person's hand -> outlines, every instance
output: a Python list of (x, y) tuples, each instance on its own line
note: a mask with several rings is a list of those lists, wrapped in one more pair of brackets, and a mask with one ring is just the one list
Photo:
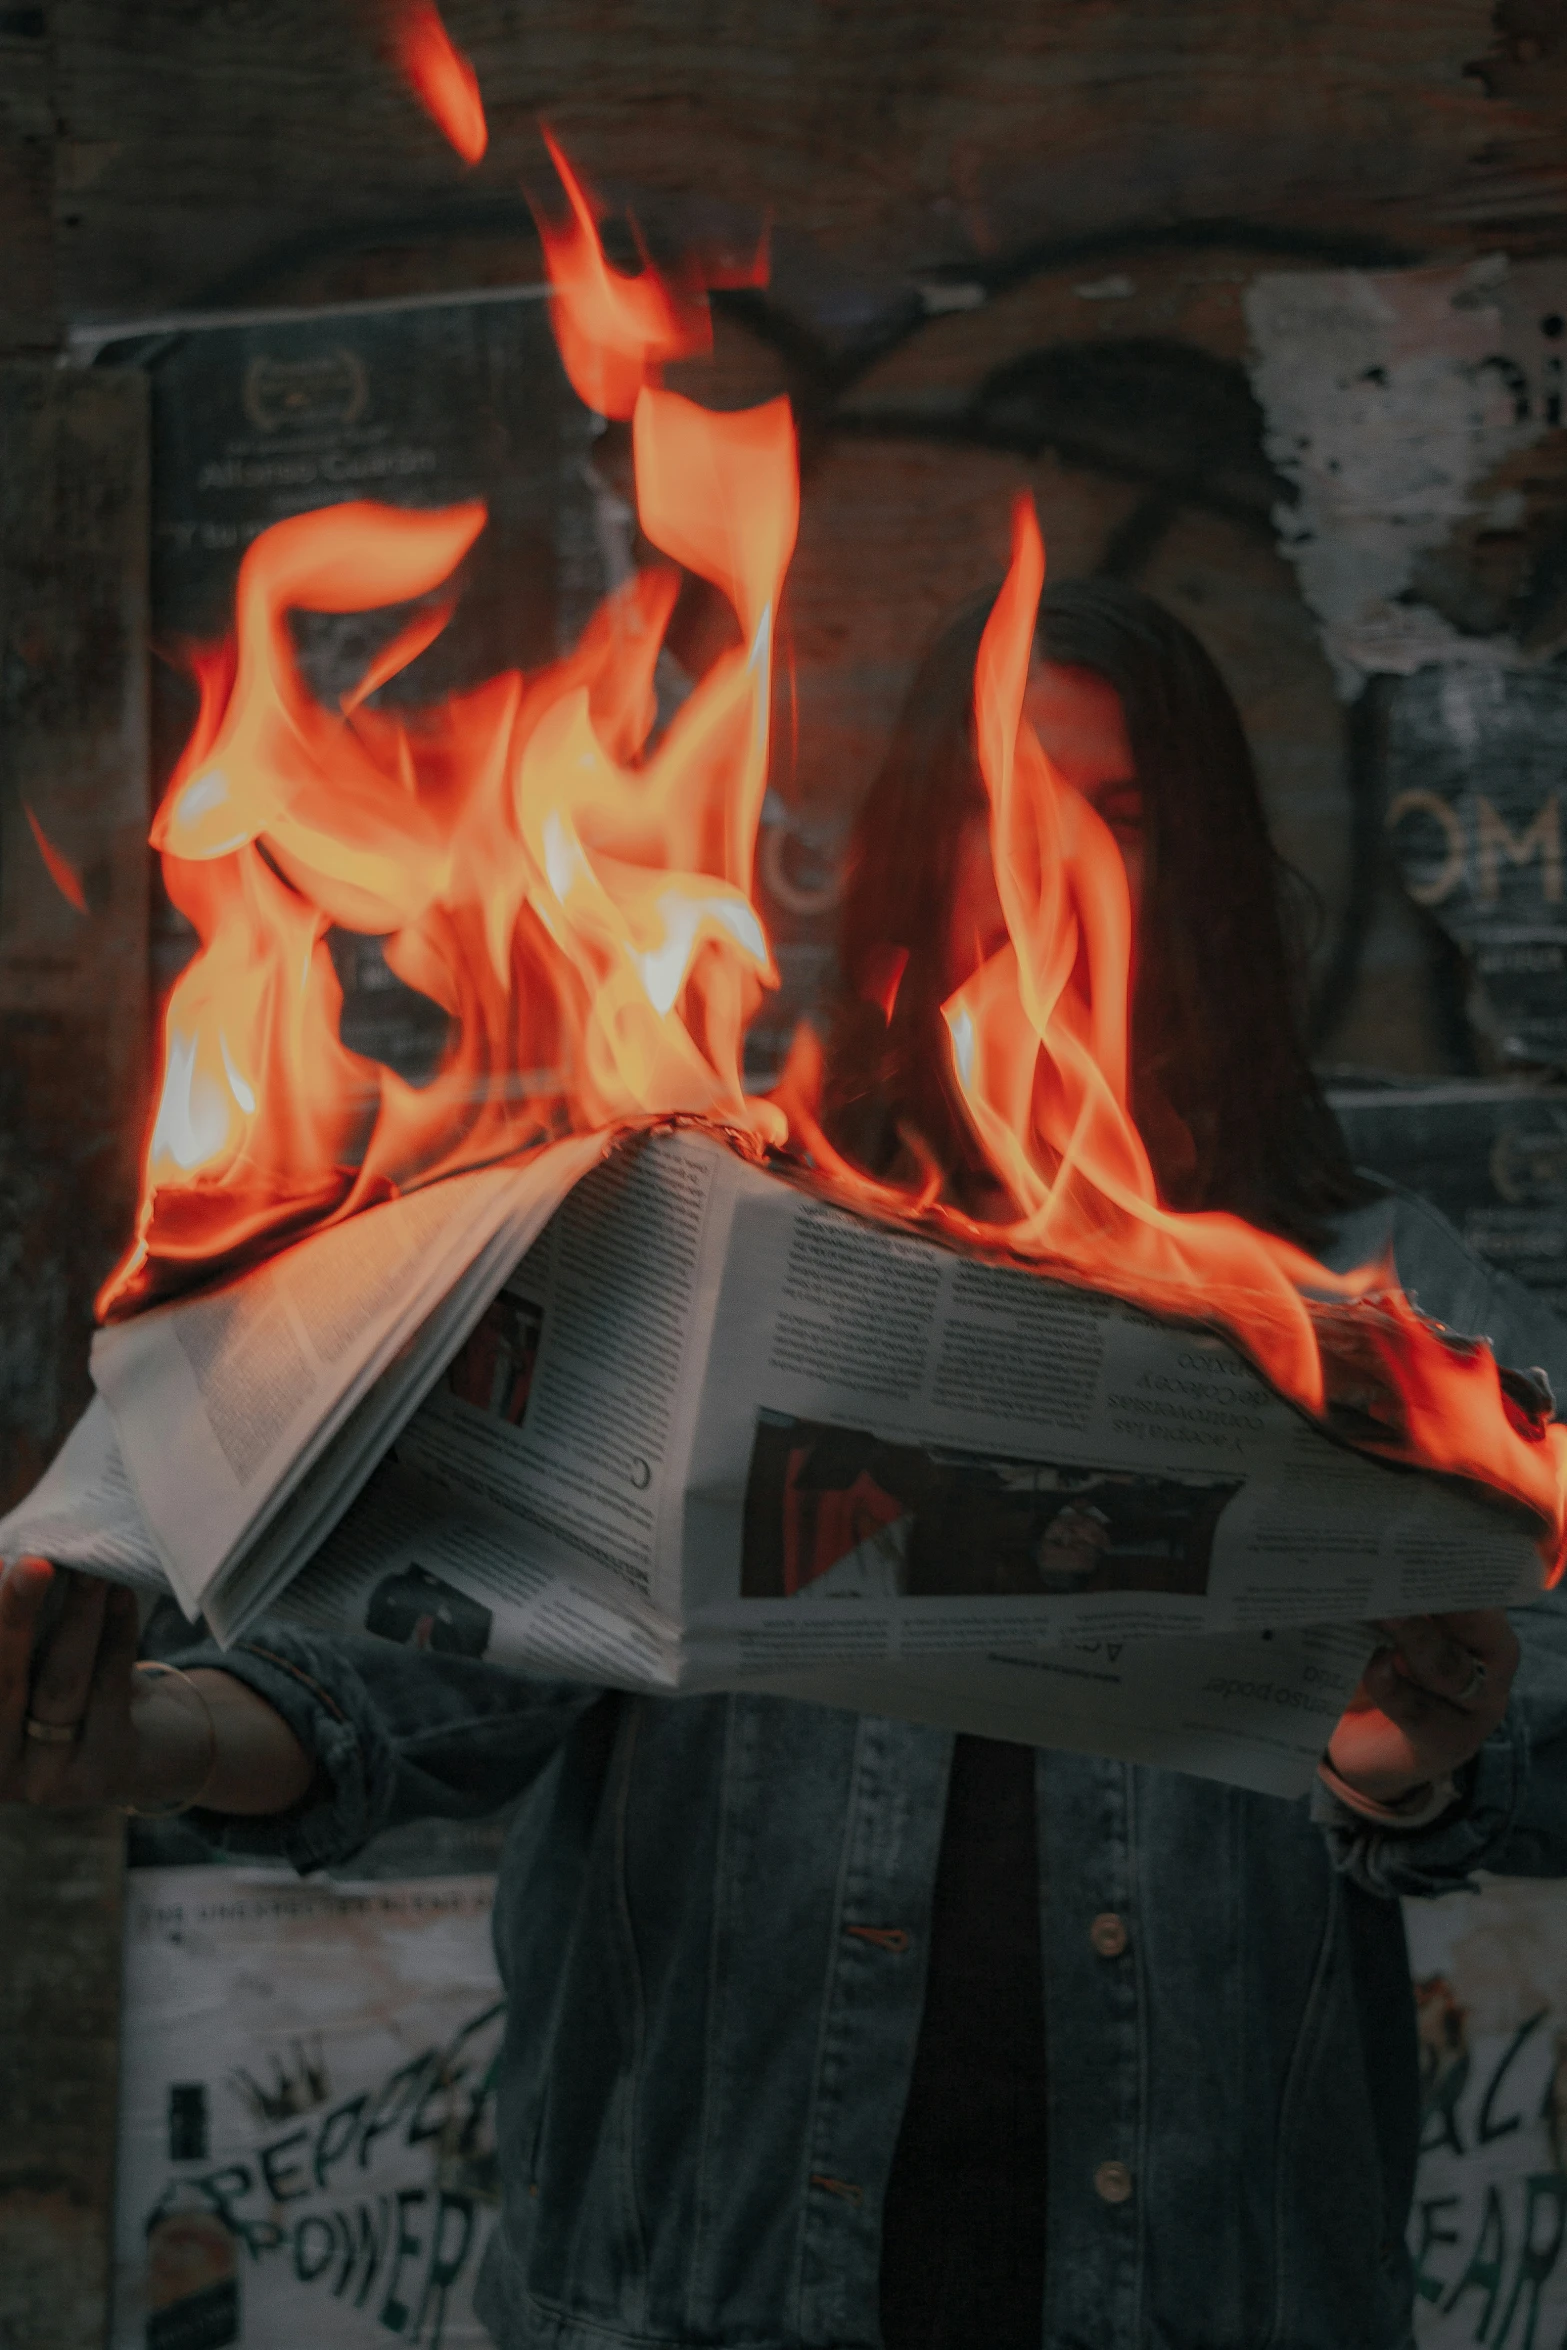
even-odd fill
[[(188, 1804), (198, 1796), (212, 1810), (256, 1814), (290, 1809), (309, 1791), (310, 1759), (279, 1714), (229, 1673), (209, 1669), (182, 1675), (136, 1671), (138, 1613), (133, 1593), (33, 1557), (0, 1567), (0, 1801), (66, 1807), (107, 1803), (151, 1811)], [(58, 1578), (64, 1585), (58, 1608), (45, 1628), (47, 1602)]]
[(1353, 1789), (1376, 1803), (1395, 1803), (1449, 1776), (1471, 1759), (1505, 1714), (1519, 1655), (1518, 1644), (1504, 1611), (1482, 1610), (1388, 1620), (1379, 1626), (1389, 1644), (1376, 1652), (1328, 1744), (1328, 1760), (1334, 1772)]

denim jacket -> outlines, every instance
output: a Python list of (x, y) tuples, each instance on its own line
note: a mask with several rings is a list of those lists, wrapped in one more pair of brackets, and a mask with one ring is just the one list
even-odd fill
[[(499, 2103), (504, 2212), (483, 2275), (479, 2307), (503, 2350), (872, 2349), (877, 2344), (880, 2217), (920, 2025), (927, 1932), (952, 1738), (929, 1728), (747, 1694), (670, 1700), (536, 1680), (363, 1637), (329, 1638), (275, 1621), (223, 1656), (203, 1650), (277, 1706), (318, 1760), (317, 1794), (286, 1820), (205, 1820), (212, 1840), (233, 1854), (284, 1854), (302, 1869), (342, 1864), (379, 1828), (414, 1816), (474, 1816), (522, 1793), (501, 1869), (495, 1936), (511, 2009)], [(1412, 1995), (1397, 1895), (1462, 1887), (1476, 1868), (1531, 1875), (1567, 1871), (1567, 1607), (1550, 1596), (1516, 1614), (1524, 1655), (1509, 1714), (1466, 1775), (1461, 1802), (1433, 1828), (1397, 1837), (1370, 1830), (1324, 1798), (1292, 1804), (1168, 1772), (1041, 1750), (1037, 1794), (1050, 2133), (1043, 2350), (1399, 2350), (1410, 2342), (1411, 2271), (1403, 2240), (1419, 2129)], [(1349, 1262), (1391, 1237), (1405, 1282), (1430, 1310), (1567, 1385), (1567, 1331), (1536, 1299), (1482, 1267), (1424, 1204), (1391, 1193), (1346, 1220), (1334, 1258)], [(1126, 1944), (1090, 1928), (1107, 1911), (1126, 1923)]]

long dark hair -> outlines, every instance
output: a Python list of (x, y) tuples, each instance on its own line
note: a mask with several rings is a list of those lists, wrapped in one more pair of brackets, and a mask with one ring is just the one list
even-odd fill
[[(1299, 1036), (1304, 960), (1299, 882), (1271, 847), (1243, 725), (1215, 665), (1193, 634), (1151, 598), (1116, 582), (1093, 580), (1052, 585), (1041, 602), (1036, 646), (1046, 660), (1094, 672), (1120, 696), (1145, 814), (1144, 887), (1135, 951), (1131, 1101), (1165, 1201), (1178, 1209), (1225, 1208), (1314, 1249), (1325, 1244), (1331, 1216), (1363, 1195)], [(981, 1157), (952, 1091), (942, 1022), (948, 902), (960, 836), (981, 795), (971, 718), (974, 665), (992, 594), (961, 611), (923, 660), (855, 829), (842, 908), (842, 991), (833, 1024), (825, 1102), (828, 1130), (849, 1154), (882, 1174), (892, 1171), (916, 1134), (948, 1170), (951, 1193), (961, 1201), (981, 1180)], [(873, 998), (892, 949), (907, 955), (890, 1021)]]

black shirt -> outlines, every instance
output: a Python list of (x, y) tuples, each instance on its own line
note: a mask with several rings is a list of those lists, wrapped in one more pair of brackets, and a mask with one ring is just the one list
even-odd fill
[(961, 1735), (956, 1741), (934, 1892), (924, 2014), (886, 2202), (881, 2271), (881, 2315), (885, 2350), (1040, 2350), (1045, 2256), (1046, 2082), (1034, 1748)]

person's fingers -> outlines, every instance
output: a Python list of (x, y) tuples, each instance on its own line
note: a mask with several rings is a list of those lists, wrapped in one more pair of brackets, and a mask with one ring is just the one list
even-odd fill
[(1519, 1655), (1517, 1641), (1503, 1610), (1482, 1610), (1388, 1620), (1379, 1627), (1390, 1643), (1374, 1655), (1329, 1744), (1330, 1758), (1347, 1781), (1379, 1799), (1396, 1800), (1422, 1781), (1439, 1782), (1471, 1760), (1505, 1715)]
[(1386, 1627), (1394, 1643), (1394, 1667), (1415, 1686), (1454, 1705), (1472, 1705), (1490, 1676), (1486, 1662), (1431, 1617), (1415, 1617), (1392, 1620)]
[(1362, 1684), (1372, 1705), (1407, 1733), (1420, 1731), (1440, 1716), (1446, 1702), (1437, 1693), (1399, 1668), (1399, 1652), (1391, 1649), (1379, 1652), (1368, 1665)]
[(1416, 1641), (1423, 1639), (1430, 1642), (1455, 1641), (1468, 1652), (1492, 1662), (1517, 1657), (1517, 1641), (1505, 1609), (1488, 1609), (1413, 1615), (1384, 1620), (1378, 1627), (1396, 1642), (1407, 1636)]
[(1488, 1701), (1493, 1704), (1497, 1721), (1506, 1708), (1521, 1657), (1517, 1635), (1503, 1610), (1467, 1611), (1440, 1617), (1436, 1620), (1486, 1669)]
[[(140, 1619), (134, 1593), (30, 1557), (0, 1568), (0, 1800), (69, 1806), (118, 1798), (131, 1759), (130, 1701)], [(73, 1733), (54, 1741), (27, 1733), (29, 1719)], [(57, 1582), (61, 1594), (57, 1615), (45, 1609)]]
[(1366, 1749), (1381, 1745), (1387, 1769), (1416, 1768), (1427, 1778), (1438, 1779), (1457, 1769), (1476, 1753), (1505, 1708), (1506, 1694), (1488, 1693), (1481, 1704), (1465, 1710), (1401, 1670), (1398, 1652), (1384, 1651), (1367, 1667), (1366, 1686), (1389, 1730), (1379, 1741), (1374, 1730), (1375, 1716), (1367, 1717)]
[[(32, 1674), (24, 1733), (22, 1770), (23, 1792), (29, 1802), (62, 1806), (88, 1800), (79, 1790), (81, 1740), (103, 1618), (106, 1588), (100, 1581), (56, 1568), (62, 1592), (55, 1620), (41, 1631)], [(40, 1731), (57, 1733), (52, 1737), (38, 1735)]]
[(1517, 1638), (1506, 1611), (1501, 1609), (1446, 1612), (1432, 1619), (1475, 1654), (1495, 1663), (1510, 1660), (1515, 1666), (1518, 1654)]
[(65, 1594), (58, 1621), (47, 1638), (34, 1668), (28, 1713), (39, 1724), (63, 1728), (79, 1725), (85, 1716), (102, 1627), (108, 1587), (99, 1579), (65, 1572)]
[(34, 1635), (52, 1580), (52, 1570), (44, 1560), (28, 1557), (13, 1561), (0, 1570), (0, 1798), (8, 1799), (21, 1792), (18, 1784), (22, 1763)]
[(24, 1682), (30, 1670), (32, 1641), (35, 1625), (54, 1574), (46, 1560), (23, 1556), (8, 1563), (0, 1559), (0, 1692), (11, 1694), (19, 1676)]
[(1519, 1655), (1516, 1638), (1502, 1611), (1472, 1611), (1459, 1616), (1415, 1617), (1391, 1620), (1382, 1626), (1394, 1643), (1394, 1668), (1405, 1680), (1432, 1693), (1467, 1715), (1484, 1716), (1489, 1730), (1505, 1710)]
[(119, 1783), (130, 1760), (132, 1678), (139, 1642), (139, 1617), (134, 1593), (118, 1586), (107, 1591), (102, 1632), (93, 1673), (79, 1754), (81, 1771), (93, 1781), (91, 1799), (120, 1798)]
[(1397, 1650), (1385, 1646), (1365, 1669), (1365, 1692), (1376, 1709), (1403, 1730), (1412, 1730), (1439, 1717), (1446, 1700), (1401, 1668)]

